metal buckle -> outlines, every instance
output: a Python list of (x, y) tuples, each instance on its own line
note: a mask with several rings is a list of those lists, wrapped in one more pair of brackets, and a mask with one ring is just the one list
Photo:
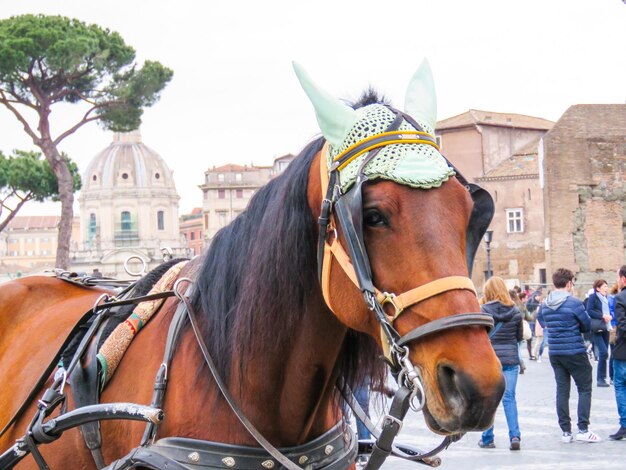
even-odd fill
[(383, 417), (382, 424), (383, 427), (389, 424), (397, 423), (398, 427), (398, 434), (401, 430), (403, 425), (403, 422), (399, 419), (395, 417), (388, 414)]
[(175, 294), (175, 295), (180, 301), (184, 301), (183, 300), (184, 293), (180, 292), (180, 287), (181, 283), (186, 282), (189, 284), (193, 284), (193, 282), (190, 278), (181, 277), (176, 280), (173, 286), (173, 290)]
[(398, 377), (398, 383), (404, 383), (411, 391), (410, 406), (413, 411), (417, 412), (422, 410), (426, 402), (426, 395), (421, 381), (419, 372), (411, 362), (409, 356), (409, 349), (405, 346), (402, 354), (395, 351), (398, 361), (401, 366), (401, 370)]
[(388, 302), (392, 305), (395, 311), (393, 316), (386, 315), (389, 317), (390, 321), (394, 321), (402, 312), (403, 308), (399, 307), (395, 302), (396, 296), (394, 293), (382, 292), (384, 297), (380, 303), (384, 307)]

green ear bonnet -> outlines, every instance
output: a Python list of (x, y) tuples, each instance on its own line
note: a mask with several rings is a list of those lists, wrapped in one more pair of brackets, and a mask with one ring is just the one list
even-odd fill
[[(373, 104), (354, 110), (316, 86), (300, 66), (294, 63), (295, 71), (305, 91), (311, 100), (323, 134), (329, 143), (326, 158), (329, 170), (337, 156), (347, 149), (372, 136), (384, 133), (396, 117), (396, 113), (383, 104)], [(380, 149), (378, 154), (365, 166), (363, 172), (370, 180), (380, 178), (416, 188), (427, 189), (438, 187), (456, 173), (433, 145), (414, 143), (399, 143), (386, 145)], [(436, 102), (432, 77), (428, 63), (424, 62), (417, 71), (408, 88), (405, 103), (405, 111), (429, 134), (433, 137), (436, 118)], [(346, 192), (356, 180), (357, 173), (367, 154), (363, 154), (353, 160), (338, 172), (342, 191)], [(418, 131), (405, 119), (400, 126), (398, 131)]]

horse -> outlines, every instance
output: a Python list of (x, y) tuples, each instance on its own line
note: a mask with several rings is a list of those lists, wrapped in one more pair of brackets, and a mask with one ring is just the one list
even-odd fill
[[(186, 302), (195, 311), (199, 333), (229, 394), (255, 429), (276, 448), (292, 448), (312, 442), (339, 426), (341, 436), (347, 436), (338, 377), (342, 377), (344, 389), (356, 388), (368, 377), (375, 388), (385, 381), (396, 352), (415, 366), (413, 379), (424, 385), (419, 393), (427, 426), (438, 435), (454, 435), (490, 427), (504, 388), (501, 367), (493, 351), (484, 323), (459, 320), (480, 308), (468, 277), (476, 246), (486, 228), (466, 181), (441, 157), (434, 141), (434, 92), (428, 64), (422, 65), (410, 83), (404, 112), (397, 111), (369, 92), (351, 107), (316, 86), (298, 65), (295, 72), (313, 105), (323, 134), (308, 144), (283, 173), (256, 192), (245, 211), (217, 234), (204, 255), (190, 261), (178, 276), (193, 280), (193, 290)], [(66, 282), (60, 278), (33, 276), (11, 281), (0, 286), (0, 427), (7, 423), (78, 319), (98, 302), (103, 291)], [(159, 439), (173, 436), (228, 445), (225, 452), (242, 447), (258, 448), (258, 441), (232, 412), (209, 369), (189, 321), (181, 329), (167, 374), (168, 383), (162, 408), (165, 416), (156, 433)], [(172, 297), (137, 335), (101, 395), (101, 403), (151, 403), (155, 375), (162, 362), (168, 331), (182, 300)], [(387, 163), (374, 161), (389, 148), (396, 152), (405, 145), (421, 154), (419, 162), (439, 165), (439, 180), (421, 184), (389, 176), (391, 170), (375, 168), (375, 175), (365, 175), (363, 168)], [(56, 441), (40, 446), (41, 454), (51, 468), (96, 468), (78, 430), (72, 428)], [(134, 421), (101, 421), (102, 455), (107, 465), (130, 453), (140, 442), (146, 425)], [(34, 399), (0, 439), (0, 453), (24, 434), (38, 404)], [(377, 126), (362, 122), (372, 109), (385, 115), (388, 110), (397, 130), (371, 132)], [(339, 200), (350, 184), (360, 190), (350, 201), (354, 214), (346, 218)], [(349, 153), (365, 141), (371, 143), (391, 135), (391, 141), (355, 156)], [(232, 457), (223, 457), (221, 466), (196, 468), (239, 468)], [(27, 456), (17, 468), (38, 468), (34, 460)], [(389, 293), (417, 292), (415, 300)], [(348, 155), (351, 160), (333, 160), (332, 152)], [(356, 182), (350, 183), (350, 165), (356, 165)], [(277, 463), (266, 458), (261, 465), (270, 469)], [(342, 468), (355, 468), (353, 456)], [(315, 464), (305, 468), (340, 468)], [(398, 132), (411, 134), (407, 144)], [(381, 299), (363, 296), (374, 291)], [(70, 392), (67, 408), (74, 408)], [(442, 278), (452, 284), (441, 287)]]

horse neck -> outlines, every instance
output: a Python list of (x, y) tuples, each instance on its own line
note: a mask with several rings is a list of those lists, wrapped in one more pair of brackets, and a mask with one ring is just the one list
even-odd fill
[(338, 322), (325, 306), (320, 296), (317, 303), (309, 306), (287, 341), (279, 341), (283, 344), (267, 344), (256, 350), (253, 357), (242, 359), (248, 365), (243, 385), (239, 381), (239, 374), (233, 374), (231, 390), (242, 390), (238, 401), (245, 404), (244, 408), (249, 417), (267, 437), (272, 436), (282, 445), (296, 445), (318, 436), (335, 424), (339, 418), (338, 410), (334, 403), (334, 383), (336, 379), (336, 365), (346, 333), (346, 328)]

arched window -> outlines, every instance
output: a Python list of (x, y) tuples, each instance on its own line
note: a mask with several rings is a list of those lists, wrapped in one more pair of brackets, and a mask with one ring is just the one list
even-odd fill
[(88, 230), (88, 238), (90, 241), (94, 239), (97, 233), (97, 227), (96, 214), (94, 213), (90, 213), (89, 219)]
[(158, 230), (164, 230), (164, 211), (158, 211), (157, 214), (157, 226)]
[(121, 230), (124, 231), (131, 231), (132, 225), (131, 220), (131, 216), (130, 212), (124, 210), (121, 214)]

